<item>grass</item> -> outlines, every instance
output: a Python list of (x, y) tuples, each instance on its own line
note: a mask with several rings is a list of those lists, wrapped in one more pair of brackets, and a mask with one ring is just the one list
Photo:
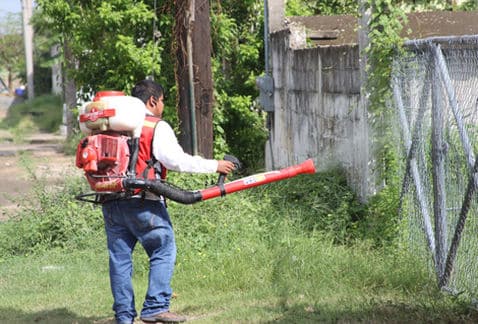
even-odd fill
[[(434, 277), (423, 262), (391, 242), (378, 245), (361, 237), (354, 237), (354, 231), (363, 215), (339, 174), (326, 173), (312, 176), (302, 176), (189, 206), (169, 202), (169, 208), (175, 228), (178, 248), (178, 259), (172, 285), (176, 295), (172, 302), (172, 310), (186, 315), (195, 323), (408, 323), (472, 323), (478, 321), (478, 314), (466, 296), (453, 297), (438, 291)], [(36, 209), (24, 209), (17, 218), (0, 224), (0, 246), (9, 247), (0, 251), (0, 323), (111, 323), (112, 317), (106, 246), (99, 209), (72, 201), (73, 193), (81, 189), (77, 181), (65, 182), (65, 188), (54, 194), (43, 195), (40, 190)], [(136, 307), (140, 311), (148, 276), (148, 259), (139, 246), (135, 252), (134, 284), (136, 292)], [(184, 178), (173, 179), (183, 186), (187, 184), (193, 188), (201, 188), (208, 179), (197, 177), (191, 182)], [(52, 239), (61, 237), (61, 243)], [(324, 185), (331, 189), (324, 192)]]
[[(2, 272), (2, 289), (0, 322), (14, 322), (25, 323), (29, 322), (52, 323), (90, 323), (95, 320), (107, 317), (108, 312), (110, 308), (108, 303), (94, 302), (109, 300), (109, 289), (107, 267), (107, 256), (94, 253), (77, 251), (73, 253), (67, 253), (63, 251), (56, 250), (42, 255), (26, 257), (17, 257), (2, 263), (0, 267)], [(5, 289), (4, 283), (9, 282), (10, 289)]]
[(57, 131), (62, 122), (62, 102), (60, 96), (48, 95), (44, 95), (33, 99), (18, 103), (16, 103), (14, 109), (9, 109), (7, 115), (0, 123), (0, 128), (11, 130), (11, 134), (22, 136), (26, 133), (32, 132), (36, 130), (53, 132)]
[[(369, 322), (386, 323), (473, 322), (477, 319), (475, 311), (466, 308), (464, 303), (437, 292), (425, 272), (416, 270), (411, 273), (410, 260), (402, 259), (394, 261), (380, 253), (357, 245), (353, 251), (344, 247), (338, 247), (319, 241), (311, 240), (292, 246), (286, 253), (290, 258), (276, 251), (267, 253), (236, 253), (213, 260), (194, 262), (179, 258), (173, 285), (177, 296), (173, 301), (173, 310), (187, 315), (197, 323), (266, 323)], [(0, 322), (19, 323), (101, 323), (111, 319), (110, 307), (112, 302), (109, 290), (106, 252), (100, 249), (96, 251), (74, 251), (70, 253), (60, 250), (54, 250), (44, 254), (27, 257), (17, 257), (1, 263), (0, 298)], [(137, 309), (141, 308), (141, 298), (146, 291), (147, 273), (142, 267), (146, 260), (139, 248), (136, 254), (134, 282), (137, 298)], [(306, 251), (314, 251), (314, 254), (305, 256)]]

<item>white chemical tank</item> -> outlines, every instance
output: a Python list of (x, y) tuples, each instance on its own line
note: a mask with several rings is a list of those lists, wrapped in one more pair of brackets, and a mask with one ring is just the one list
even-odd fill
[(144, 104), (140, 99), (130, 96), (126, 96), (122, 91), (99, 91), (91, 102), (87, 102), (80, 107), (79, 121), (80, 129), (84, 134), (89, 135), (107, 131), (112, 131), (131, 132), (133, 137), (140, 137), (141, 132), (145, 117), (146, 109)]

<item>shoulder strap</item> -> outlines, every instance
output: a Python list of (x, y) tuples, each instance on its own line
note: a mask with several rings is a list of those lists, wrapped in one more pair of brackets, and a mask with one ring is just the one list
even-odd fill
[[(153, 148), (154, 134), (152, 142), (151, 140), (151, 145), (150, 149), (151, 155), (149, 160), (145, 161), (147, 165), (142, 174), (143, 178), (147, 178), (149, 171), (153, 168), (156, 175), (158, 177), (161, 179), (164, 179), (166, 174), (166, 170), (163, 166), (154, 156), (153, 152)], [(161, 119), (157, 117), (149, 116), (147, 115), (143, 126), (153, 128), (153, 135), (158, 124)]]

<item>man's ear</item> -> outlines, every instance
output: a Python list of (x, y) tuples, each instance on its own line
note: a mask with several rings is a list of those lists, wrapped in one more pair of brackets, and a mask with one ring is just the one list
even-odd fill
[(153, 97), (155, 96), (150, 96), (150, 98), (148, 100), (149, 104), (151, 107), (155, 107), (157, 103), (157, 100)]

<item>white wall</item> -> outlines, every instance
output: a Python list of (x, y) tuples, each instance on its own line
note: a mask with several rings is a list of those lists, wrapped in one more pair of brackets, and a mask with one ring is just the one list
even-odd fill
[(274, 111), (271, 115), (270, 138), (266, 146), (266, 166), (269, 170), (281, 168), (299, 163), (309, 158), (313, 159), (319, 172), (335, 166), (343, 168), (346, 172), (349, 185), (354, 188), (360, 197), (365, 198), (370, 191), (368, 187), (368, 168), (369, 154), (368, 129), (365, 110), (360, 107), (360, 75), (358, 46), (352, 45), (307, 48), (305, 41), (305, 31), (299, 27), (292, 27), (271, 34), (272, 71), (274, 82)]

